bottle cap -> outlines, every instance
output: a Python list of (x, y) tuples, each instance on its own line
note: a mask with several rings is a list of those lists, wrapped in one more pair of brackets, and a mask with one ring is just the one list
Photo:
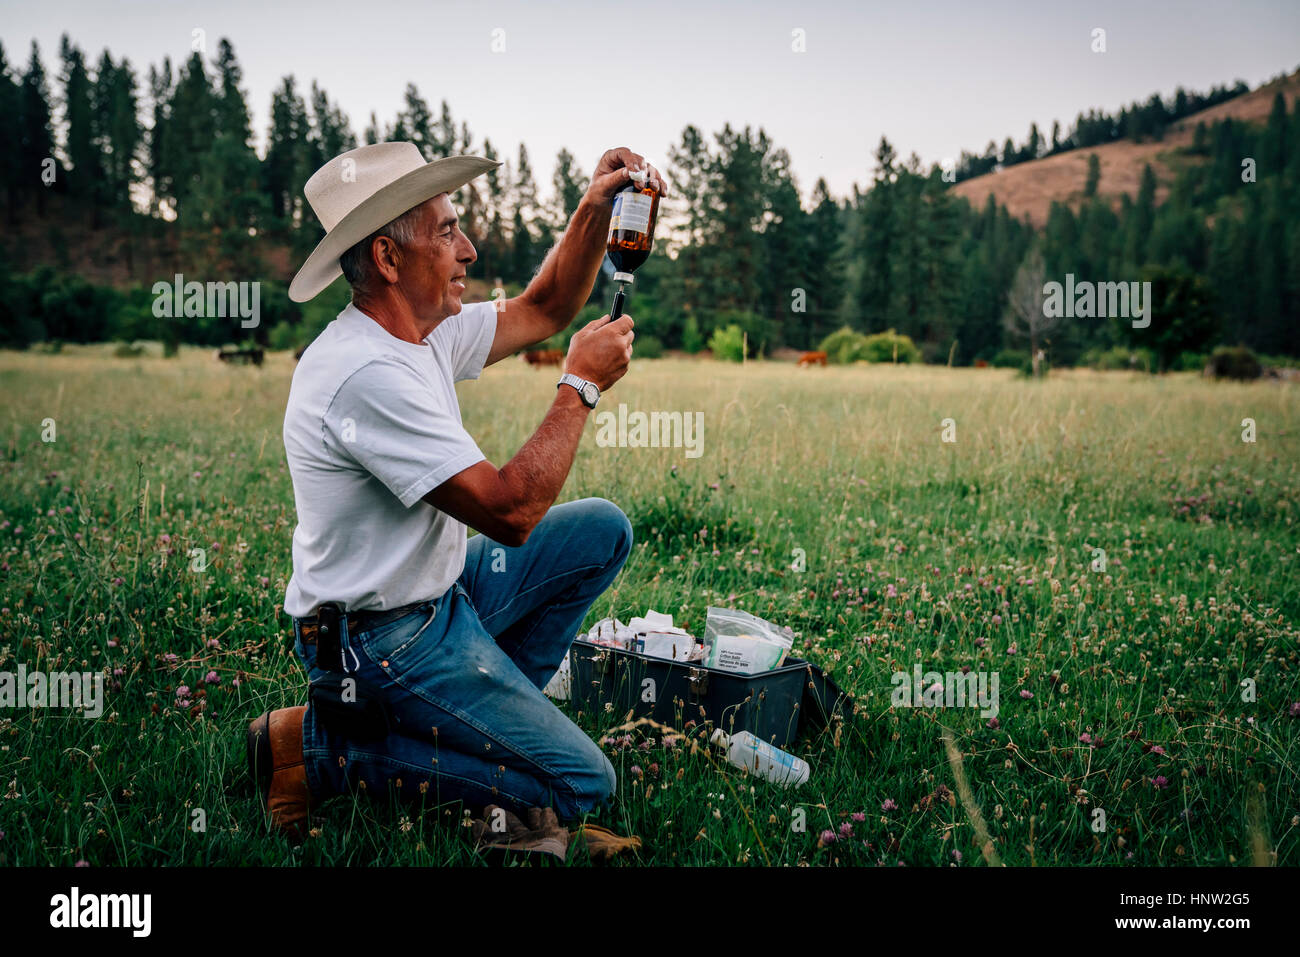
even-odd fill
[(630, 173), (630, 179), (640, 187), (644, 187), (648, 178), (648, 171), (644, 170), (632, 170)]

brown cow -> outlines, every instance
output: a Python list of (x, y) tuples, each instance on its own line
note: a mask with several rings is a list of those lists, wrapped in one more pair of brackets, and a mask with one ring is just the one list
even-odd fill
[(564, 359), (564, 351), (559, 349), (526, 351), (523, 358), (531, 366), (537, 367), (544, 366), (560, 366)]
[(826, 366), (828, 360), (826, 351), (804, 352), (796, 364), (800, 367), (817, 365)]

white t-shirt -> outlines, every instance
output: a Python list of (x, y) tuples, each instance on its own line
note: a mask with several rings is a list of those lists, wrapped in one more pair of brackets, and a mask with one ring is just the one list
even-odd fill
[(461, 312), (442, 321), (420, 345), (400, 340), (350, 303), (304, 353), (293, 375), (282, 434), (299, 518), (292, 544), (293, 573), (285, 595), (284, 611), (295, 617), (310, 617), (322, 601), (336, 601), (348, 611), (389, 609), (443, 594), (462, 573), (466, 552), (466, 525), (421, 500), (426, 493), (485, 457), (462, 424), (454, 382), (479, 377), (496, 332), (496, 311), (492, 302), (465, 304)]

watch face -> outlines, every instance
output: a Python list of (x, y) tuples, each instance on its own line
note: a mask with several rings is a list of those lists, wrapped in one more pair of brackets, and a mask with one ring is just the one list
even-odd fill
[(593, 383), (588, 382), (582, 387), (582, 394), (585, 402), (590, 406), (594, 406), (599, 398), (599, 391), (597, 386)]

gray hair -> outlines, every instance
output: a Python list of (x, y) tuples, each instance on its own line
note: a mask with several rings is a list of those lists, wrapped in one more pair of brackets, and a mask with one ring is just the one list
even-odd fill
[(372, 241), (381, 236), (388, 236), (400, 249), (414, 245), (417, 239), (416, 231), (423, 204), (414, 207), (378, 229), (343, 253), (339, 260), (344, 277), (355, 292), (366, 290), (378, 274), (371, 256)]

